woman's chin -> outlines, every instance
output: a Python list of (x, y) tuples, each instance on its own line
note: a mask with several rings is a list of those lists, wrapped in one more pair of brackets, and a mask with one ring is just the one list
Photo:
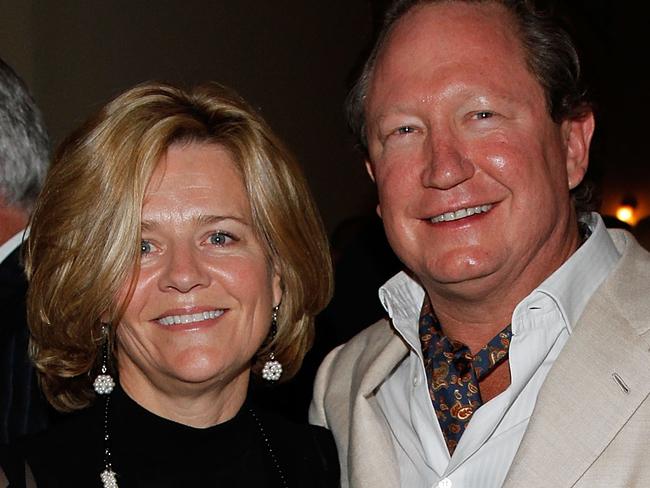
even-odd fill
[(248, 377), (250, 370), (250, 364), (235, 364), (231, 361), (226, 361), (223, 354), (217, 354), (202, 350), (192, 350), (184, 353), (179, 357), (177, 357), (175, 363), (170, 368), (170, 374), (177, 380), (188, 385), (220, 385), (223, 387), (233, 382), (241, 381), (242, 377)]

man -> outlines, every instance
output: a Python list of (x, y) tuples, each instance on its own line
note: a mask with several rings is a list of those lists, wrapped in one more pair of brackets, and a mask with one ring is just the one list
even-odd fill
[(20, 435), (42, 429), (47, 419), (45, 402), (38, 388), (35, 376), (27, 355), (28, 333), (25, 316), (25, 295), (27, 286), (20, 262), (20, 248), (31, 208), (47, 169), (49, 148), (48, 137), (39, 111), (24, 84), (11, 68), (0, 59), (0, 307), (3, 312), (3, 319), (0, 328), (0, 443), (9, 441)]
[(607, 232), (598, 214), (577, 214), (571, 197), (587, 170), (594, 117), (580, 90), (578, 60), (569, 37), (547, 16), (535, 13), (525, 1), (406, 1), (398, 1), (388, 12), (385, 26), (349, 101), (354, 127), (367, 153), (367, 169), (378, 187), (379, 211), (391, 246), (409, 270), (392, 278), (379, 292), (390, 319), (378, 322), (328, 356), (319, 370), (310, 415), (312, 422), (331, 428), (336, 438), (343, 470), (343, 487), (551, 487), (650, 486), (648, 451), (650, 428), (650, 257), (626, 231)]

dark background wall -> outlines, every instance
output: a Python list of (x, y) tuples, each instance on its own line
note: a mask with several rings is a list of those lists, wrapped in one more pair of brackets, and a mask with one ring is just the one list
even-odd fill
[(371, 26), (371, 11), (364, 0), (347, 0), (320, 2), (305, 0), (263, 1), (259, 0), (117, 1), (97, 0), (0, 0), (0, 55), (24, 77), (43, 111), (54, 142), (58, 142), (93, 111), (119, 92), (139, 82), (154, 79), (191, 85), (207, 80), (216, 80), (233, 87), (258, 108), (301, 161), (330, 230), (346, 216), (371, 210), (374, 202), (373, 189), (347, 135), (342, 110), (350, 70), (368, 38)]
[[(347, 217), (373, 212), (375, 194), (347, 133), (341, 109), (353, 68), (368, 43), (375, 23), (386, 1), (358, 0), (234, 0), (161, 0), (155, 1), (95, 0), (0, 0), (0, 55), (24, 77), (43, 110), (55, 143), (115, 94), (141, 81), (153, 79), (192, 84), (211, 79), (230, 85), (257, 106), (301, 160), (330, 232)], [(629, 3), (610, 0), (566, 0), (562, 3), (574, 18), (587, 57), (585, 67), (599, 104), (598, 146), (594, 155), (594, 177), (603, 184), (603, 210), (610, 214), (625, 194), (633, 194), (639, 201), (640, 214), (650, 214), (650, 171), (645, 152), (649, 75), (642, 75), (642, 66), (647, 64), (646, 43), (633, 40), (634, 19), (642, 17)]]

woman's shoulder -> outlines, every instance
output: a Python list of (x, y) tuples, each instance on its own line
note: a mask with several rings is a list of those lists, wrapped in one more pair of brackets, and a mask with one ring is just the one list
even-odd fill
[(28, 455), (31, 453), (48, 452), (52, 453), (52, 450), (61, 449), (83, 449), (84, 443), (87, 447), (87, 441), (92, 438), (95, 431), (101, 432), (101, 424), (97, 425), (96, 413), (94, 406), (80, 411), (63, 415), (47, 429), (38, 433), (20, 438), (16, 443), (17, 448)]
[(322, 427), (306, 424), (299, 424), (286, 419), (279, 414), (255, 408), (254, 412), (258, 416), (264, 433), (273, 449), (277, 450), (280, 461), (284, 465), (306, 484), (299, 486), (312, 486), (320, 488), (339, 487), (340, 471), (336, 447), (333, 437), (330, 431)]
[(3, 461), (3, 467), (10, 481), (17, 476), (21, 477), (24, 472), (25, 465), (29, 466), (35, 477), (39, 487), (53, 485), (45, 480), (58, 478), (58, 473), (65, 477), (65, 473), (75, 472), (81, 474), (88, 469), (97, 469), (95, 465), (102, 460), (95, 453), (101, 450), (93, 448), (93, 444), (101, 440), (101, 432), (96, 425), (95, 415), (92, 408), (63, 416), (54, 424), (44, 431), (20, 438), (6, 448)]

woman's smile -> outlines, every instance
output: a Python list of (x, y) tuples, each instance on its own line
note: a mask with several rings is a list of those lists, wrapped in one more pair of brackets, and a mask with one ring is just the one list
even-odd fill
[(188, 310), (181, 313), (173, 312), (167, 312), (161, 317), (155, 320), (158, 324), (165, 326), (170, 326), (192, 324), (196, 324), (209, 321), (211, 322), (220, 317), (225, 313), (225, 309), (211, 309), (203, 311), (198, 311)]

